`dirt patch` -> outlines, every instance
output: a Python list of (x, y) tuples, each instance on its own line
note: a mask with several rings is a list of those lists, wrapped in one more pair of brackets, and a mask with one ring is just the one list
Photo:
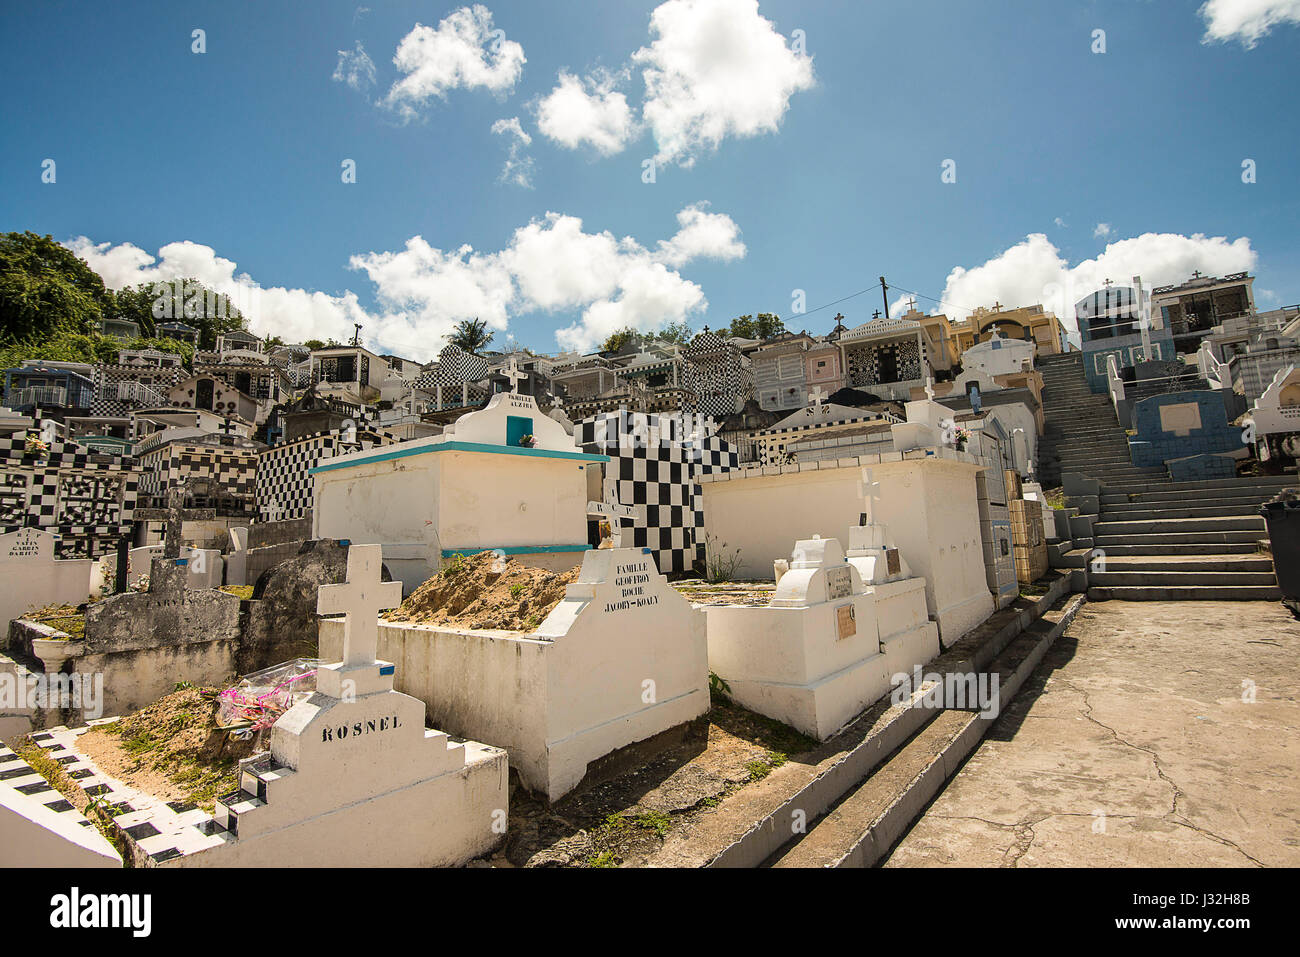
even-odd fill
[(782, 724), (715, 696), (710, 714), (694, 723), (683, 741), (637, 769), (591, 787), (584, 787), (553, 806), (519, 789), (511, 795), (510, 833), (505, 847), (490, 862), (494, 866), (555, 867), (641, 867), (659, 851), (666, 836), (747, 785), (766, 776), (771, 770), (817, 746), (815, 742)]
[(32, 611), (23, 616), (25, 620), (37, 622), (64, 633), (74, 639), (84, 637), (85, 627), (85, 605), (80, 608), (70, 605), (50, 605)]
[(251, 753), (256, 741), (227, 742), (225, 733), (216, 729), (215, 700), (220, 688), (187, 688), (170, 693), (151, 705), (113, 723), (94, 727), (78, 738), (77, 747), (108, 774), (137, 789), (169, 801), (189, 801), (211, 811), (216, 797), (238, 787), (238, 759)]
[(707, 605), (730, 605), (767, 606), (774, 595), (776, 587), (774, 583), (757, 581), (713, 583), (697, 578), (676, 580), (672, 584), (674, 588), (692, 603)]
[(384, 620), (439, 625), (462, 628), (533, 631), (564, 596), (566, 585), (577, 580), (579, 567), (560, 573), (523, 565), (512, 559), (503, 559), (491, 552), (483, 552), (471, 557), (454, 559), (446, 568), (419, 586), (399, 607), (384, 614)]

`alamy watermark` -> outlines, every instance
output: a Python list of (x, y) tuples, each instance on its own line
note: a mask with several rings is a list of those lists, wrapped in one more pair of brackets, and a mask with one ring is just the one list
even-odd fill
[[(924, 708), (978, 711), (981, 717), (992, 720), (998, 716), (1000, 705), (1000, 676), (996, 673), (981, 672), (955, 673), (924, 673), (918, 664), (911, 674), (900, 672), (892, 676), (891, 703), (895, 705), (910, 704), (914, 708)], [(922, 694), (915, 693), (924, 687)]]
[(35, 710), (59, 710), (78, 709), (85, 720), (93, 720), (103, 716), (103, 673), (69, 674), (61, 673), (47, 674), (30, 673), (23, 677), (9, 673), (0, 673), (0, 712), (19, 712)]

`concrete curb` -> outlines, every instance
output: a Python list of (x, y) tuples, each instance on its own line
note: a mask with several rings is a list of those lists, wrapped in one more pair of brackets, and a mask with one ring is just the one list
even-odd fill
[[(794, 832), (795, 813), (799, 812), (805, 822), (820, 817), (848, 791), (859, 784), (887, 757), (919, 731), (935, 715), (932, 710), (900, 706), (884, 726), (790, 796), (704, 865), (713, 868), (752, 868), (760, 865), (780, 849)], [(1034, 621), (1039, 619), (1063, 595), (1070, 591), (1070, 577), (1063, 577), (1051, 585), (1046, 594), (1020, 613), (970, 655), (944, 664), (942, 674), (981, 671)], [(913, 693), (920, 697), (929, 686), (929, 682)]]
[[(854, 846), (849, 848), (831, 867), (870, 867), (879, 861), (893, 846), (978, 745), (996, 718), (985, 718), (972, 711), (970, 721), (931, 762), (898, 796), (880, 817), (873, 821)], [(1066, 629), (1087, 599), (1081, 595), (1068, 603), (1061, 618), (1001, 684), (1001, 700), (1003, 705), (1012, 700), (1058, 638)]]

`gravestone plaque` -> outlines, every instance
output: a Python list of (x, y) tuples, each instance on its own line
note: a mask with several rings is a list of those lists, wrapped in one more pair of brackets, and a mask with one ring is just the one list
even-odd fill
[(834, 601), (849, 597), (852, 593), (852, 580), (850, 566), (846, 566), (827, 568), (826, 573), (827, 600)]
[(855, 612), (852, 604), (840, 606), (836, 610), (838, 638), (843, 639), (851, 637), (857, 633)]

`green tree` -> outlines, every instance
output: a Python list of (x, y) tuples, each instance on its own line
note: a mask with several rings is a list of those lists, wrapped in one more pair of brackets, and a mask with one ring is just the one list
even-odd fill
[(218, 336), (247, 327), (244, 318), (228, 297), (215, 291), (193, 278), (180, 278), (164, 282), (139, 284), (116, 292), (116, 317), (136, 322), (146, 337), (154, 336), (158, 322), (182, 322), (199, 329), (199, 350), (215, 349)]
[(0, 343), (37, 343), (57, 333), (88, 335), (97, 330), (99, 321), (114, 308), (113, 296), (105, 287), (101, 278), (82, 260), (48, 235), (43, 236), (27, 231), (0, 234)]
[(630, 327), (626, 327), (611, 334), (601, 346), (601, 352), (616, 352), (625, 347), (627, 343), (638, 338), (646, 342), (661, 342), (670, 344), (687, 345), (693, 337), (694, 332), (684, 320), (677, 323), (669, 323), (657, 330), (646, 332), (640, 332)]
[(602, 344), (601, 351), (608, 353), (618, 352), (622, 349), (639, 334), (630, 327), (626, 327), (611, 334)]
[(732, 321), (725, 334), (731, 337), (762, 340), (769, 339), (784, 332), (785, 328), (782, 320), (774, 314), (768, 313), (761, 313), (756, 318), (751, 315), (739, 316)]
[(445, 337), (450, 344), (454, 345), (467, 352), (474, 353), (487, 347), (494, 337), (494, 333), (488, 331), (485, 321), (476, 318), (472, 320), (462, 320), (456, 324), (452, 332)]

